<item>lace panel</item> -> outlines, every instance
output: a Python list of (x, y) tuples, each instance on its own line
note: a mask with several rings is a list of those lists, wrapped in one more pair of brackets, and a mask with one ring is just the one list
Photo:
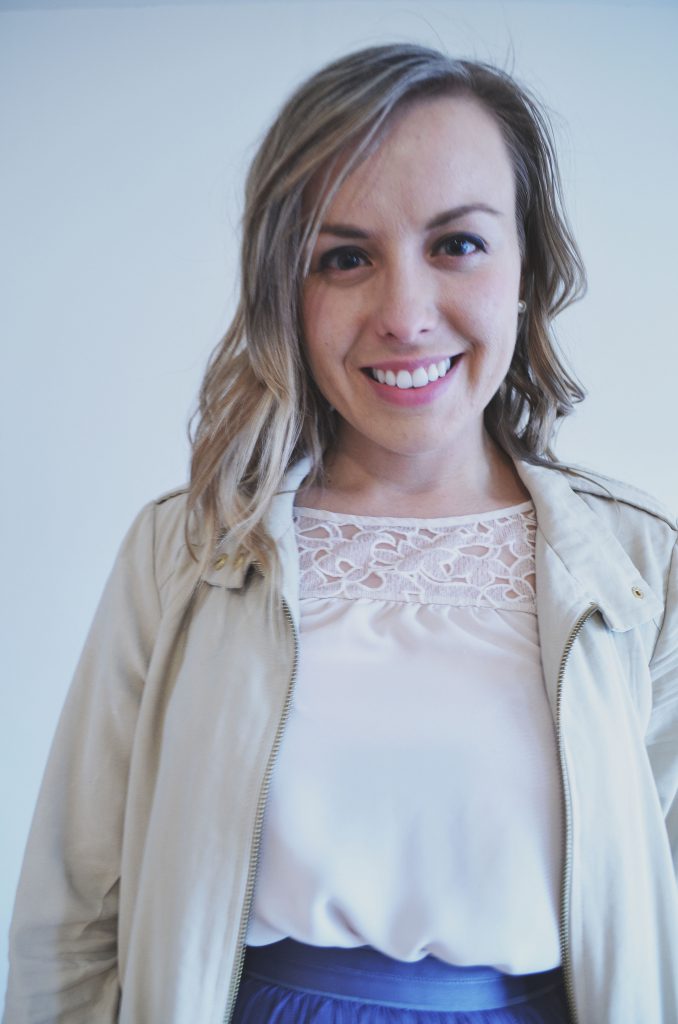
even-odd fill
[(519, 610), (536, 612), (534, 549), (537, 517), (531, 506), (482, 519), (444, 520), (438, 526), (435, 520), (384, 520), (303, 509), (295, 509), (295, 522), (301, 574), (301, 598), (369, 599), (393, 602), (463, 606), (508, 607)]

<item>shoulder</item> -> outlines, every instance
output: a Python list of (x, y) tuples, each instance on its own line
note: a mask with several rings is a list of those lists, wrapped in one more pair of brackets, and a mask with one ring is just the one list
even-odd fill
[(610, 576), (612, 565), (623, 567), (628, 559), (658, 597), (666, 593), (669, 574), (678, 535), (677, 519), (660, 501), (636, 487), (580, 465), (551, 466), (516, 463), (516, 467), (532, 496), (542, 537), (569, 564), (578, 567), (575, 573), (587, 578), (599, 573), (601, 580)]
[(658, 525), (663, 524), (673, 531), (678, 530), (678, 521), (675, 514), (654, 496), (631, 484), (578, 465), (573, 465), (562, 471), (573, 491), (577, 493), (595, 510), (609, 504), (625, 507), (631, 517), (636, 512), (656, 520)]
[(666, 602), (670, 588), (670, 576), (677, 566), (678, 536), (678, 522), (675, 515), (657, 498), (626, 482), (577, 466), (571, 468), (565, 475), (572, 490), (604, 524), (609, 532), (627, 553), (657, 595), (663, 595)]
[(153, 499), (145, 508), (151, 509), (155, 521), (156, 531), (162, 537), (172, 535), (178, 530), (183, 531), (185, 527), (187, 511), (188, 493), (188, 487), (184, 486), (168, 491)]
[[(196, 565), (196, 561), (188, 546), (186, 536), (188, 487), (179, 487), (148, 501), (140, 510), (134, 519), (123, 542), (120, 555), (124, 561), (133, 562), (139, 576), (149, 571), (161, 593), (168, 581), (179, 571), (183, 572)], [(191, 537), (195, 550), (199, 548), (199, 538)]]
[[(202, 543), (194, 519), (188, 516), (188, 486), (182, 486), (162, 494), (149, 503), (154, 519), (154, 542), (157, 577), (161, 588), (178, 572), (182, 577), (187, 570), (192, 578), (197, 569)], [(189, 550), (188, 536), (193, 550)]]

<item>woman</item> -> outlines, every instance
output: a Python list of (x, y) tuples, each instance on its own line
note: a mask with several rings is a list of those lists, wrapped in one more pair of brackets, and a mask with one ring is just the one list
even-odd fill
[(415, 46), (387, 46), (356, 53), (320, 71), (291, 98), (264, 140), (248, 176), (240, 310), (206, 373), (189, 486), (144, 508), (128, 534), (97, 613), (55, 740), (30, 838), (16, 906), (6, 1021), (303, 1022), (381, 1024), (665, 1024), (678, 1019), (678, 903), (675, 874), (678, 771), (678, 632), (674, 521), (646, 496), (621, 484), (559, 467), (550, 449), (553, 427), (583, 395), (554, 354), (549, 323), (580, 292), (584, 273), (560, 206), (558, 176), (547, 126), (533, 101), (506, 74)]

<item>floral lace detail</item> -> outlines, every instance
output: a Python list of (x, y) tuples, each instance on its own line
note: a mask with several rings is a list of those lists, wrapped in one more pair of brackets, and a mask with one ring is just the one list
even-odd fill
[(301, 598), (371, 599), (390, 602), (509, 608), (536, 612), (534, 550), (537, 518), (531, 504), (481, 518), (464, 517), (454, 520), (379, 519), (295, 508), (295, 522), (301, 574)]

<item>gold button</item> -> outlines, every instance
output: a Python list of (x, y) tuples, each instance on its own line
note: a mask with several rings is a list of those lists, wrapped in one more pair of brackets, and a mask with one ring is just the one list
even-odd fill
[(642, 599), (644, 598), (644, 593), (640, 587), (636, 586), (631, 587), (633, 595), (637, 598)]
[(235, 569), (238, 570), (242, 568), (245, 564), (246, 560), (246, 556), (244, 553), (240, 553), (236, 558), (234, 564)]
[(227, 556), (223, 555), (216, 560), (214, 564), (214, 569), (218, 570), (222, 568), (226, 564), (227, 560)]

